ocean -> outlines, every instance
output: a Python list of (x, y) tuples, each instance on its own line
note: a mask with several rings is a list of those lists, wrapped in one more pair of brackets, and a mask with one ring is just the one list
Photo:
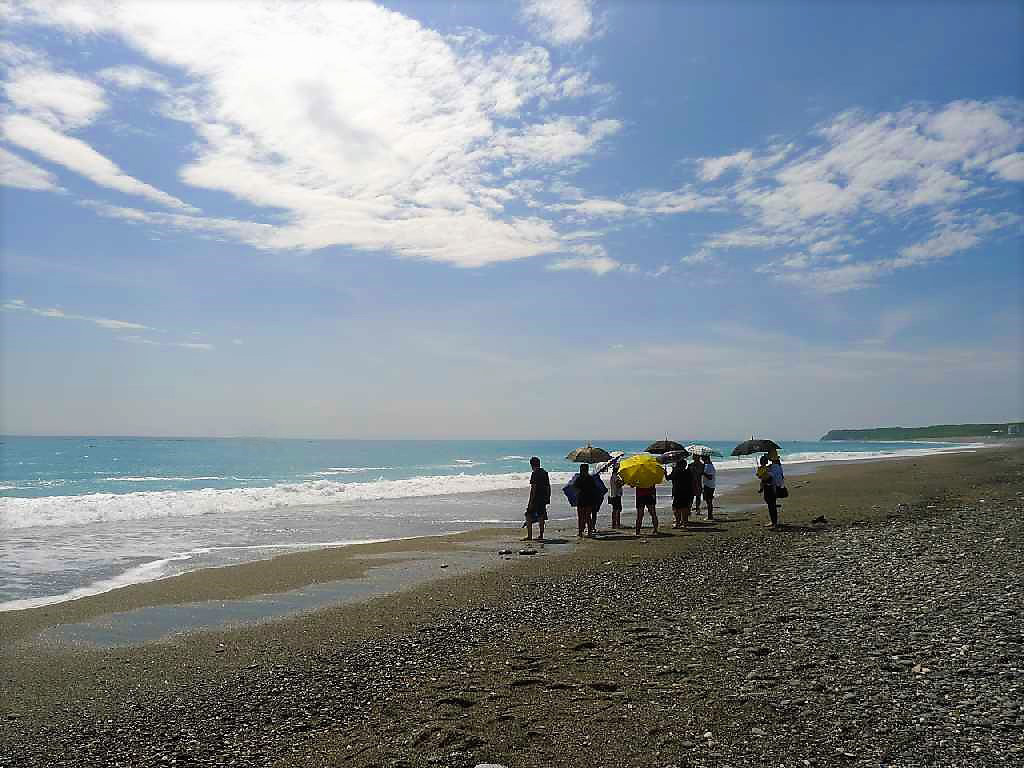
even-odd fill
[[(310, 548), (449, 533), (492, 525), (514, 525), (521, 522), (527, 494), (530, 455), (539, 455), (555, 486), (550, 517), (570, 519), (572, 511), (557, 491), (576, 467), (563, 458), (579, 441), (375, 441), (279, 439), (194, 439), (111, 437), (2, 437), (0, 445), (0, 610), (15, 610), (63, 601), (204, 567), (216, 567)], [(814, 442), (782, 442), (782, 454), (785, 465), (932, 454), (966, 447), (949, 443)], [(723, 488), (751, 478), (752, 458), (716, 460)], [(641, 452), (648, 442), (595, 440), (593, 444), (628, 453)], [(737, 441), (695, 440), (728, 455)]]

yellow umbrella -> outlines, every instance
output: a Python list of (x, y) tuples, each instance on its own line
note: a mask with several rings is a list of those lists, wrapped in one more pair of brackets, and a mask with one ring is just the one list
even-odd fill
[(645, 488), (654, 486), (665, 479), (664, 470), (655, 457), (649, 454), (639, 454), (620, 461), (619, 474), (624, 483), (633, 487)]

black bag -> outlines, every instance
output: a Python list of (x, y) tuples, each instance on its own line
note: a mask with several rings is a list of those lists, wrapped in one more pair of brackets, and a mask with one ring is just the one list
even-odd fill
[(776, 488), (776, 498), (781, 499), (788, 498), (789, 494), (788, 490), (786, 486), (783, 486)]

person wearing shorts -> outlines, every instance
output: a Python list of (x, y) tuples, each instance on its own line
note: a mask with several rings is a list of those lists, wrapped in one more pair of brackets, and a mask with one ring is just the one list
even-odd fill
[(714, 515), (713, 500), (716, 484), (716, 469), (710, 456), (707, 456), (703, 461), (702, 475), (703, 487), (703, 496), (707, 512), (707, 521), (714, 521)]
[(778, 516), (777, 495), (773, 477), (769, 467), (769, 458), (766, 454), (760, 457), (759, 467), (756, 473), (756, 475), (760, 481), (760, 486), (759, 490), (763, 497), (767, 506), (770, 520), (769, 528), (778, 529)]
[(645, 488), (636, 488), (636, 506), (637, 512), (635, 528), (635, 535), (639, 537), (640, 535), (645, 510), (649, 510), (651, 516), (654, 532), (657, 536), (659, 523), (656, 511), (656, 488), (653, 486)]
[(679, 529), (688, 524), (693, 498), (693, 482), (690, 469), (685, 458), (675, 464), (667, 477), (672, 485), (672, 509), (675, 520), (673, 527)]
[(544, 541), (544, 528), (547, 517), (546, 508), (550, 501), (551, 490), (549, 477), (547, 472), (541, 468), (541, 463), (539, 457), (531, 457), (530, 462), (532, 470), (530, 481), (531, 490), (526, 512), (526, 521), (523, 526), (528, 528), (527, 540), (533, 540), (533, 524), (537, 523), (539, 527), (538, 541)]
[(700, 456), (694, 456), (693, 460), (690, 465), (690, 469), (692, 478), (692, 486), (693, 496), (695, 503), (694, 511), (698, 513), (701, 511), (701, 507), (703, 483), (703, 464)]
[(608, 486), (608, 493), (609, 503), (611, 507), (611, 527), (614, 529), (621, 528), (622, 494), (623, 492), (623, 482), (618, 472), (618, 465), (616, 462), (612, 468), (612, 472), (609, 479)]
[(593, 537), (596, 513), (597, 507), (601, 499), (601, 494), (595, 481), (595, 476), (590, 474), (588, 464), (584, 463), (580, 465), (579, 473), (573, 482), (577, 494), (576, 502), (578, 517), (578, 536), (582, 538), (585, 534), (589, 537)]

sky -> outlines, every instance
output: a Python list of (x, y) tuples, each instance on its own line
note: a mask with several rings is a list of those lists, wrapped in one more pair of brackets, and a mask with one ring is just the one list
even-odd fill
[(517, 2), (112, 2), (0, 0), (0, 181), (0, 429), (3, 433), (384, 438), (816, 438), (831, 428), (1016, 420), (1024, 412), (1024, 3), (715, 3), (528, 0)]

